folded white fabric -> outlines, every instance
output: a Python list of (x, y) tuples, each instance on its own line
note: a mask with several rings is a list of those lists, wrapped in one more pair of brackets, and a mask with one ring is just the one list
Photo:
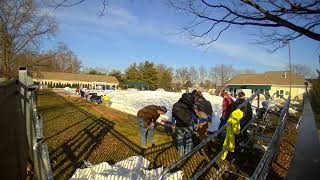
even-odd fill
[[(71, 179), (99, 180), (113, 180), (117, 179), (126, 180), (144, 180), (157, 179), (164, 168), (162, 167), (152, 170), (146, 170), (151, 162), (141, 156), (132, 156), (113, 165), (112, 166), (105, 162), (99, 164), (94, 166), (82, 169), (77, 169), (73, 175)], [(164, 179), (173, 180), (178, 180), (182, 179), (183, 175), (182, 171), (178, 171), (174, 173), (169, 174), (168, 173)]]

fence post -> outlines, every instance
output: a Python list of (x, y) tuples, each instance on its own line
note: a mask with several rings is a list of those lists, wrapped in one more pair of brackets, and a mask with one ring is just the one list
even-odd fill
[(20, 92), (21, 98), (23, 116), (26, 124), (26, 134), (28, 142), (29, 148), (29, 154), (31, 159), (33, 163), (34, 169), (37, 179), (45, 180), (48, 179), (53, 179), (51, 169), (48, 152), (48, 149), (46, 145), (42, 143), (43, 137), (42, 119), (38, 116), (36, 108), (36, 103), (35, 94), (36, 86), (33, 86), (33, 80), (31, 76), (29, 76), (28, 72), (26, 67), (20, 67), (19, 70)]

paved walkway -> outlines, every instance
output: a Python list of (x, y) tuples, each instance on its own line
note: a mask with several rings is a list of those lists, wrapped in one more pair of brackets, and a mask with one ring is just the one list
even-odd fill
[(320, 145), (319, 141), (314, 117), (310, 102), (310, 98), (305, 93), (304, 98), (304, 109), (301, 121), (299, 128), (298, 137), (296, 142), (294, 156), (290, 166), (288, 174), (286, 178), (289, 179), (319, 179), (320, 167)]

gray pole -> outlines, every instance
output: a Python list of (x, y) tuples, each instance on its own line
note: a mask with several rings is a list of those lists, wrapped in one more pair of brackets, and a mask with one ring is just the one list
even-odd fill
[(283, 42), (284, 44), (288, 44), (288, 48), (289, 52), (288, 51), (289, 55), (288, 53), (289, 57), (289, 90), (290, 88), (289, 92), (289, 96), (291, 97), (291, 84), (292, 86), (291, 79), (292, 70), (291, 59), (291, 52), (290, 43), (288, 39), (284, 39)]
[(290, 80), (289, 78), (290, 84), (290, 92), (289, 90), (290, 94), (289, 94), (291, 98), (291, 79), (292, 73), (291, 58), (291, 52), (290, 43), (288, 40), (289, 54), (289, 67), (290, 65), (289, 70), (290, 71), (289, 74), (290, 72), (289, 76)]

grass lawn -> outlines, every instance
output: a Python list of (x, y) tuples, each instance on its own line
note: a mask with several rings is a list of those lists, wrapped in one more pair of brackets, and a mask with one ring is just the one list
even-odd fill
[[(150, 168), (155, 168), (161, 166), (167, 166), (178, 159), (177, 152), (173, 141), (171, 137), (162, 126), (157, 126), (155, 132), (156, 147), (154, 147), (144, 150), (140, 147), (140, 137), (136, 117), (99, 105), (92, 104), (77, 97), (69, 96), (62, 93), (56, 93), (50, 90), (39, 91), (38, 98), (38, 106), (37, 108), (43, 119), (45, 143), (49, 145), (49, 153), (53, 174), (55, 179), (63, 179), (70, 178), (76, 169), (82, 166), (84, 160), (88, 161), (94, 164), (105, 162), (112, 164), (135, 155), (142, 155), (150, 161)], [(204, 161), (204, 157), (197, 152), (183, 167), (185, 177), (190, 177)]]
[[(141, 155), (148, 159), (151, 163), (149, 168), (156, 168), (162, 166), (167, 166), (179, 159), (171, 133), (167, 133), (165, 129), (161, 126), (156, 127), (155, 134), (156, 146), (145, 150), (140, 147), (140, 136), (138, 130), (138, 124), (135, 116), (130, 115), (114, 110), (102, 105), (97, 105), (86, 101), (78, 97), (66, 95), (61, 91), (54, 92), (50, 90), (39, 91), (38, 98), (38, 106), (37, 108), (43, 119), (45, 143), (48, 143), (50, 160), (53, 173), (55, 179), (63, 179), (70, 178), (76, 169), (82, 166), (84, 160), (88, 161), (93, 164), (97, 164), (103, 162), (107, 162), (113, 164), (132, 156)], [(223, 161), (219, 160), (203, 176), (204, 179), (209, 179), (216, 176), (219, 168), (223, 166), (229, 166), (229, 170), (245, 176), (251, 176), (263, 153), (256, 151), (245, 151), (245, 153), (237, 154), (230, 153), (230, 158), (237, 157), (232, 166), (228, 165), (228, 161)], [(180, 167), (176, 169), (183, 169), (184, 178), (188, 179), (198, 171), (204, 165), (208, 163), (205, 156), (198, 151)], [(221, 145), (212, 143), (212, 158), (220, 151)], [(219, 178), (228, 179), (238, 179), (231, 173), (226, 172)], [(281, 173), (275, 173), (277, 178)]]

